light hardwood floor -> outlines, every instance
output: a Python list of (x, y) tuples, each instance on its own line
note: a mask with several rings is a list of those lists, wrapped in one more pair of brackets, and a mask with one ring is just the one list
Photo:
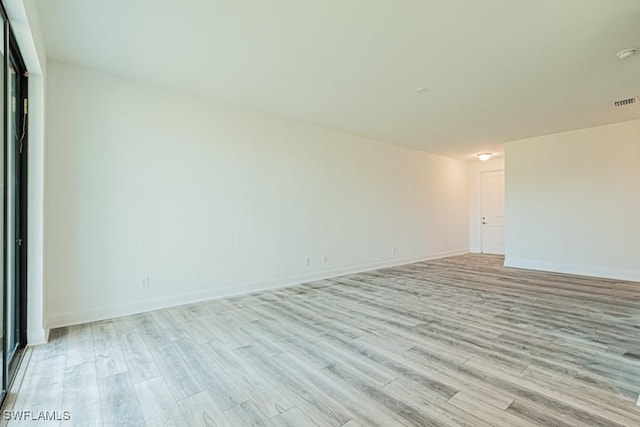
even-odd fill
[(70, 410), (71, 421), (62, 425), (285, 426), (451, 425), (456, 426), (640, 426), (640, 407), (634, 405), (640, 391), (640, 284), (503, 268), (501, 256), (465, 255), (346, 276), (284, 289), (190, 305), (51, 331), (50, 344), (29, 349), (17, 382), (20, 390), (10, 395), (5, 410)]

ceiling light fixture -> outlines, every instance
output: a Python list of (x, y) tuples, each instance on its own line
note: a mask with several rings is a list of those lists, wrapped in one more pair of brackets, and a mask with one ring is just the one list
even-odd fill
[(631, 48), (629, 49), (623, 50), (617, 53), (617, 57), (622, 60), (622, 59), (626, 59), (631, 57), (635, 55), (637, 53), (637, 49), (635, 48)]
[(419, 94), (423, 94), (427, 92), (429, 90), (425, 87), (417, 87), (419, 88), (415, 89), (415, 92)]
[(492, 153), (479, 153), (481, 154), (477, 154), (478, 159), (482, 161), (486, 161), (490, 159), (492, 155)]

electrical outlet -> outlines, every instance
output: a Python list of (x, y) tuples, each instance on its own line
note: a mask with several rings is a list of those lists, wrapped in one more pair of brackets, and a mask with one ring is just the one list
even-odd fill
[(150, 279), (151, 278), (147, 276), (140, 279), (139, 284), (141, 289), (145, 289), (150, 288), (151, 284)]
[(328, 257), (326, 254), (323, 258), (323, 262), (326, 263), (328, 263)]
[(396, 248), (397, 247), (392, 247), (391, 251), (392, 255), (395, 255), (397, 251)]
[(307, 257), (306, 259), (305, 257), (305, 264), (306, 266), (310, 266), (311, 262), (311, 258)]

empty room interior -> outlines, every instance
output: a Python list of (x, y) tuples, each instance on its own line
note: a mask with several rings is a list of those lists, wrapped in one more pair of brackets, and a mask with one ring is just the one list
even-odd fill
[(434, 0), (430, 1), (248, 0), (2, 0), (0, 181), (2, 185), (1, 343), (2, 371), (0, 425), (153, 426), (640, 426), (640, 2), (636, 0)]

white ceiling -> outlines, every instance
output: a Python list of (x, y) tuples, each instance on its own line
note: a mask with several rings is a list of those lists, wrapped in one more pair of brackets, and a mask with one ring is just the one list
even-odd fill
[[(615, 52), (631, 47), (640, 47), (640, 0), (280, 0), (37, 0), (49, 58), (208, 96), (224, 102), (329, 126), (447, 156), (470, 160), (480, 151), (501, 152), (503, 141), (640, 118), (640, 106), (613, 109), (611, 100), (640, 95), (640, 55), (621, 62)], [(414, 89), (427, 86), (427, 92), (419, 96)]]

